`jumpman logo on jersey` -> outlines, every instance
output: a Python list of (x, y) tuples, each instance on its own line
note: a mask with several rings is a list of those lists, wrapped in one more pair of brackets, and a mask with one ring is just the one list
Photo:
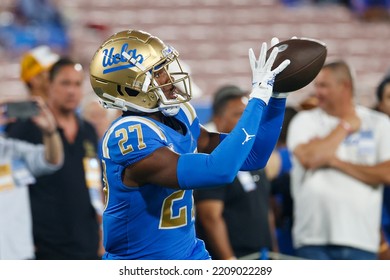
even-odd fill
[(242, 129), (246, 135), (246, 137), (244, 141), (242, 142), (242, 146), (243, 145), (254, 137), (256, 136), (254, 135), (249, 135), (243, 127)]

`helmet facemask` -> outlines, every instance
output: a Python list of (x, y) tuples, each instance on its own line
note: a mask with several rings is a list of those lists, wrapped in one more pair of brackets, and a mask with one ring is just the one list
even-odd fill
[[(189, 74), (183, 71), (183, 69), (178, 59), (178, 52), (168, 45), (167, 48), (163, 50), (164, 58), (149, 69), (146, 69), (137, 61), (125, 52), (121, 53), (129, 62), (144, 72), (139, 76), (143, 78), (142, 87), (142, 91), (148, 93), (154, 93), (158, 99), (158, 109), (164, 114), (169, 116), (176, 115), (179, 109), (179, 104), (189, 101), (191, 98), (191, 84)], [(168, 77), (168, 81), (162, 85), (158, 83), (157, 79), (162, 70), (164, 71)], [(166, 96), (163, 89), (172, 87), (171, 96)]]

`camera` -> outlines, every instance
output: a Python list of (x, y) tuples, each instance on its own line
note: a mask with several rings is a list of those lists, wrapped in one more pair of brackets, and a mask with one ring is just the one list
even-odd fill
[(5, 111), (6, 115), (8, 118), (27, 119), (31, 117), (35, 116), (39, 114), (39, 109), (38, 104), (34, 101), (20, 101), (16, 102), (11, 102), (6, 104), (5, 107)]

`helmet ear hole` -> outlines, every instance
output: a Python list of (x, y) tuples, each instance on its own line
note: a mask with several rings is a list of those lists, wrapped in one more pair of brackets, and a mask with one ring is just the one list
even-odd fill
[(124, 96), (123, 91), (122, 93), (121, 85), (117, 85), (117, 92), (122, 96)]
[(125, 91), (128, 95), (128, 96), (132, 97), (136, 97), (139, 93), (139, 92), (128, 87), (124, 87)]
[(121, 85), (117, 85), (117, 92), (122, 96), (126, 95), (124, 94), (122, 89), (124, 89), (124, 90), (128, 96), (132, 97), (136, 97), (139, 93), (139, 92), (128, 87), (122, 87)]

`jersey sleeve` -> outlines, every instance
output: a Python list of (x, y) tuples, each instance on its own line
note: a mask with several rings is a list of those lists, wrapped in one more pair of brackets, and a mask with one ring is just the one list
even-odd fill
[(109, 159), (119, 164), (126, 166), (135, 163), (149, 155), (157, 149), (166, 146), (168, 146), (166, 137), (164, 133), (158, 125), (152, 121), (146, 118), (135, 116), (128, 116), (130, 117), (125, 117), (119, 120), (110, 127), (103, 138), (102, 145), (101, 156), (105, 159)]

